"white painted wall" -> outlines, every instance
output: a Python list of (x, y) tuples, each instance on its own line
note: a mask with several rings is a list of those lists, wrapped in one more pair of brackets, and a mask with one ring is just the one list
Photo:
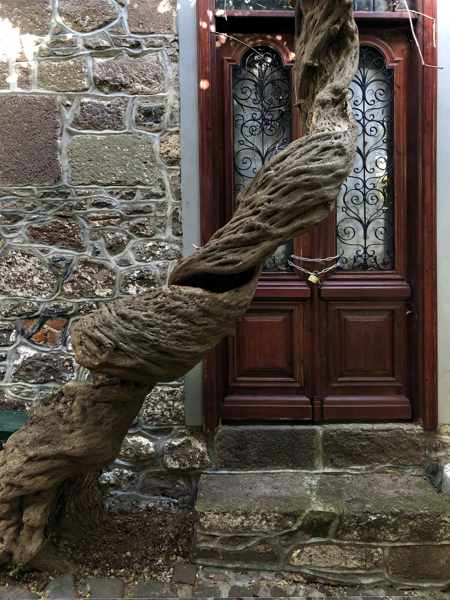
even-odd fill
[[(199, 166), (198, 147), (198, 112), (197, 81), (197, 43), (196, 20), (196, 0), (178, 0), (178, 28), (180, 40), (180, 62), (181, 130), (181, 172), (183, 224), (183, 235), (184, 255), (192, 254), (194, 244), (198, 244), (200, 240)], [(199, 364), (185, 377), (185, 404), (186, 424), (190, 426), (200, 426), (202, 422), (202, 368)]]
[(450, 0), (438, 0), (438, 21), (439, 31), (438, 38), (439, 64), (446, 67), (438, 73), (438, 150), (437, 154), (438, 234), (438, 306), (439, 340), (439, 423), (444, 424), (450, 424)]

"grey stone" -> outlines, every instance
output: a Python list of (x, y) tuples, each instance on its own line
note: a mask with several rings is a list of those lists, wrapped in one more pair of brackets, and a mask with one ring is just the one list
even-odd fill
[(332, 468), (345, 468), (351, 466), (362, 466), (380, 464), (388, 464), (405, 466), (412, 465), (422, 465), (425, 460), (429, 436), (418, 426), (404, 424), (406, 425), (350, 425), (324, 426), (323, 431), (323, 456), (324, 466)]
[(138, 295), (143, 293), (148, 290), (160, 285), (162, 280), (159, 272), (156, 266), (144, 266), (146, 267), (134, 268), (121, 274), (120, 279), (120, 291), (125, 294), (134, 295)]
[(255, 592), (255, 588), (253, 587), (236, 586), (232, 586), (229, 591), (228, 598), (241, 598), (243, 599), (248, 598), (252, 598), (256, 597)]
[(173, 568), (172, 580), (174, 583), (181, 584), (195, 585), (197, 578), (198, 567), (190, 563), (176, 563)]
[(100, 91), (107, 93), (122, 92), (134, 95), (139, 94), (157, 94), (165, 92), (166, 86), (166, 69), (161, 54), (157, 52), (147, 54), (137, 57), (130, 56), (122, 53), (119, 57), (102, 59), (94, 59), (94, 78), (95, 84)]
[(133, 489), (137, 481), (137, 475), (129, 469), (121, 467), (115, 467), (110, 470), (104, 471), (100, 477), (99, 482), (103, 487), (121, 490), (123, 491)]
[(79, 38), (72, 35), (63, 34), (61, 35), (57, 35), (47, 38), (40, 43), (38, 49), (38, 58), (54, 58), (59, 57), (63, 58), (70, 57), (79, 52), (80, 48)]
[(75, 370), (73, 358), (68, 354), (48, 352), (44, 353), (20, 353), (17, 360), (14, 365), (13, 374), (13, 381), (18, 381), (33, 384), (47, 384), (49, 383), (62, 384), (73, 379)]
[[(50, 298), (56, 293), (58, 285), (58, 276), (45, 260), (30, 252), (15, 248), (12, 248), (5, 251), (0, 254), (0, 295), (9, 296), (19, 296), (27, 298)], [(27, 274), (27, 278), (22, 276), (23, 272)]]
[(157, 450), (156, 449), (155, 443), (142, 435), (136, 434), (131, 434), (126, 437), (123, 443), (120, 451), (119, 458), (132, 462), (136, 461), (155, 462), (156, 454)]
[(172, 207), (171, 213), (172, 231), (173, 235), (181, 237), (183, 235), (182, 212), (181, 205), (176, 205)]
[(117, 4), (111, 0), (85, 0), (81, 3), (74, 0), (59, 0), (59, 14), (64, 24), (73, 30), (85, 33), (99, 29), (109, 24), (117, 18), (119, 13)]
[(151, 132), (158, 132), (163, 128), (165, 119), (167, 103), (167, 98), (162, 99), (157, 97), (155, 98), (139, 98), (137, 101), (135, 117), (135, 124), (137, 128), (141, 128)]
[(190, 503), (193, 499), (194, 491), (188, 477), (170, 474), (159, 474), (148, 471), (144, 473), (138, 490), (143, 494), (150, 496), (167, 498)]
[(73, 577), (70, 575), (64, 575), (56, 578), (51, 581), (46, 590), (47, 598), (49, 600), (78, 600), (78, 594), (75, 588)]
[(193, 598), (222, 598), (223, 596), (221, 591), (219, 587), (208, 586), (203, 584), (196, 586), (193, 591)]
[(115, 284), (115, 277), (114, 272), (103, 263), (91, 260), (86, 258), (81, 258), (72, 273), (63, 286), (63, 291), (66, 297), (71, 298), (88, 298), (92, 297), (107, 298), (113, 296)]
[(163, 461), (166, 468), (172, 470), (192, 470), (205, 468), (210, 465), (210, 460), (205, 442), (197, 437), (190, 435), (185, 435), (168, 441), (164, 448)]
[(91, 135), (75, 136), (69, 146), (68, 154), (71, 173), (71, 180), (74, 185), (95, 185), (99, 184), (114, 185), (150, 185), (159, 179), (159, 170), (155, 163), (156, 157), (152, 140), (144, 134), (110, 134), (106, 135)]
[(113, 577), (104, 578), (94, 577), (88, 577), (85, 583), (86, 590), (92, 600), (114, 600), (124, 598), (125, 584), (121, 579)]
[(0, 587), (0, 600), (39, 600), (40, 596), (38, 594), (24, 588), (17, 586), (9, 586), (5, 587)]
[(58, 156), (58, 137), (60, 127), (58, 117), (58, 110), (56, 98), (40, 95), (9, 95), (0, 97), (0, 185), (10, 186), (55, 184), (59, 180), (61, 171)]
[(59, 59), (48, 59), (40, 62), (38, 66), (38, 84), (40, 88), (47, 90), (65, 92), (78, 92), (88, 90), (90, 86), (89, 82), (86, 58), (82, 57), (73, 58), (69, 60)]
[(21, 34), (46, 35), (49, 31), (52, 14), (52, 5), (51, 0), (35, 0), (32, 2), (24, 2), (24, 0), (1, 0), (0, 5), (0, 18), (9, 21), (13, 27), (18, 28)]
[(15, 323), (6, 321), (7, 322), (0, 322), (0, 346), (8, 346), (13, 344), (15, 340)]
[(9, 61), (0, 61), (0, 89), (4, 90), (8, 90), (10, 87), (10, 78)]
[(397, 581), (410, 582), (450, 583), (450, 545), (442, 546), (429, 546), (424, 545), (420, 546), (391, 547), (386, 550), (386, 557), (387, 573), (393, 579)]
[(77, 114), (72, 123), (72, 127), (79, 129), (90, 130), (123, 130), (125, 127), (125, 118), (128, 102), (126, 98), (111, 98), (101, 99), (83, 98), (80, 102)]
[(318, 543), (303, 545), (293, 550), (288, 563), (294, 566), (301, 566), (310, 568), (329, 569), (371, 570), (383, 567), (383, 550), (378, 548), (359, 546), (353, 546)]
[(144, 426), (167, 425), (180, 425), (184, 424), (184, 391), (182, 387), (173, 387), (155, 386), (152, 391), (145, 400), (140, 415), (141, 422)]
[(148, 237), (161, 236), (165, 235), (167, 220), (167, 206), (166, 202), (153, 202), (146, 205), (147, 214), (139, 218), (131, 219), (128, 223), (128, 230), (134, 235), (141, 238)]
[(129, 589), (128, 596), (129, 600), (144, 600), (168, 598), (174, 599), (178, 597), (176, 586), (159, 583), (141, 582)]
[(80, 225), (76, 219), (64, 216), (38, 225), (32, 225), (27, 228), (28, 237), (33, 241), (37, 243), (71, 250), (82, 251), (85, 247), (82, 237)]
[(147, 263), (150, 261), (175, 260), (181, 256), (181, 250), (180, 246), (164, 241), (148, 241), (150, 242), (138, 241), (133, 247), (133, 253), (137, 261)]
[(320, 438), (319, 429), (312, 427), (304, 428), (297, 426), (256, 426), (221, 427), (216, 435), (215, 444), (216, 465), (219, 467), (244, 469), (265, 468), (295, 468), (312, 469), (316, 467), (316, 457), (318, 453)]
[(162, 136), (160, 140), (160, 155), (163, 161), (169, 166), (178, 166), (180, 163), (180, 137), (178, 133), (170, 133)]
[(36, 302), (11, 300), (0, 300), (0, 318), (12, 318), (30, 316), (34, 314), (39, 311), (39, 306)]
[(127, 233), (122, 231), (118, 229), (102, 229), (99, 233), (91, 234), (91, 239), (96, 240), (103, 239), (106, 249), (110, 254), (114, 256), (123, 252), (126, 248), (130, 240), (130, 238)]
[(128, 22), (131, 33), (159, 33), (166, 34), (175, 32), (175, 27), (177, 7), (176, 0), (134, 0), (129, 4), (128, 15)]

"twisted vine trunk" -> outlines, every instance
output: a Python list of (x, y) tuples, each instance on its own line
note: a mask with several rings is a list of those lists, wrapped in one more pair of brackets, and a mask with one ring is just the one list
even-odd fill
[(236, 319), (243, 314), (252, 300), (261, 266), (278, 246), (325, 218), (335, 202), (340, 187), (352, 168), (356, 145), (356, 133), (347, 99), (347, 90), (357, 66), (358, 40), (351, 0), (298, 0), (297, 15), (300, 34), (297, 39), (296, 56), (297, 92), (305, 136), (292, 143), (261, 170), (249, 186), (239, 194), (236, 213), (227, 224), (213, 235), (207, 244), (193, 255), (179, 262), (170, 276), (168, 285), (135, 298), (120, 299), (81, 319), (73, 331), (73, 344), (77, 361), (96, 375), (92, 384), (68, 383), (57, 392), (49, 405), (38, 409), (26, 425), (11, 437), (0, 455), (0, 562), (31, 563), (43, 548), (50, 518), (68, 481), (94, 473), (112, 462), (119, 452), (122, 441), (148, 393), (156, 382), (170, 381), (186, 373), (233, 328)]

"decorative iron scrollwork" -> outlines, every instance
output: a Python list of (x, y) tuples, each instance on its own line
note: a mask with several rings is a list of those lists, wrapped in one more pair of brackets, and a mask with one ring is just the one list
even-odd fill
[[(258, 46), (246, 53), (240, 64), (233, 67), (233, 103), (234, 125), (234, 178), (236, 194), (250, 182), (263, 165), (292, 141), (292, 115), (291, 68), (284, 65), (280, 55), (270, 47)], [(292, 270), (288, 264), (289, 257), (292, 252), (292, 243), (279, 248), (265, 265), (265, 271), (287, 271)]]
[(384, 57), (376, 49), (362, 45), (360, 53), (360, 61), (359, 68), (350, 88), (350, 96), (354, 114), (359, 129), (357, 155), (354, 169), (344, 185), (337, 203), (337, 251), (342, 254), (339, 267), (344, 270), (389, 270), (394, 268), (394, 163), (393, 156), (394, 134), (394, 118), (393, 71), (387, 68)]

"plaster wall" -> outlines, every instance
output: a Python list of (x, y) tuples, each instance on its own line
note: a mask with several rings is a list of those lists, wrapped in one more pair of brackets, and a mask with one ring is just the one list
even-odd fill
[(450, 170), (449, 166), (450, 154), (450, 2), (446, 0), (438, 0), (438, 17), (439, 27), (438, 42), (439, 64), (445, 67), (438, 75), (438, 149), (437, 153), (438, 233), (438, 292), (439, 364), (439, 423), (444, 424), (450, 424), (450, 190)]

